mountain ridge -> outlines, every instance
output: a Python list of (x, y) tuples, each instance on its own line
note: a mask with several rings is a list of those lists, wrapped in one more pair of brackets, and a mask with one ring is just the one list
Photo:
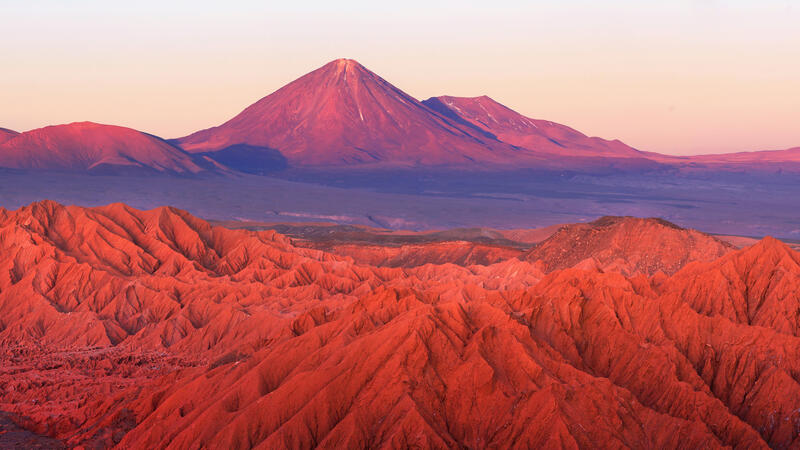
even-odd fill
[(643, 154), (617, 140), (609, 141), (598, 138), (591, 138), (567, 126), (548, 121), (528, 118), (505, 106), (487, 96), (483, 95), (478, 97), (464, 97), (442, 96), (430, 98), (421, 102), (438, 111), (448, 110), (473, 126), (495, 136), (502, 141), (520, 147), (556, 155), (574, 156), (599, 156), (629, 158), (642, 158)]
[(121, 170), (138, 170), (144, 172), (186, 174), (197, 174), (214, 170), (215, 163), (191, 155), (159, 138), (130, 128), (86, 122), (74, 122), (69, 124), (54, 125), (17, 134), (0, 144), (0, 167), (24, 169), (83, 171), (91, 172)]

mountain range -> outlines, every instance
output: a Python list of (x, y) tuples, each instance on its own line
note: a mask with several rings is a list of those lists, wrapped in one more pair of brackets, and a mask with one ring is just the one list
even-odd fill
[(88, 171), (138, 168), (157, 173), (193, 174), (224, 171), (236, 171), (265, 174), (290, 168), (309, 169), (385, 168), (398, 169), (419, 168), (502, 170), (525, 168), (578, 171), (611, 168), (623, 170), (716, 169), (768, 168), (782, 165), (781, 170), (794, 170), (800, 162), (798, 150), (678, 157), (639, 151), (619, 141), (587, 136), (567, 126), (548, 121), (528, 118), (485, 96), (471, 98), (444, 96), (419, 101), (352, 59), (338, 59), (292, 82), (253, 104), (225, 123), (168, 142), (153, 136), (126, 128), (84, 123), (48, 127), (19, 134), (9, 130), (0, 130), (0, 168)]

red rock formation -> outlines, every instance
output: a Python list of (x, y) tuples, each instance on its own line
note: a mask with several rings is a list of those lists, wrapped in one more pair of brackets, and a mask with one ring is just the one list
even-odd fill
[[(626, 276), (588, 266), (541, 273), (539, 264), (512, 258), (495, 264), (468, 266), (426, 264), (415, 268), (378, 268), (317, 250), (299, 248), (278, 233), (220, 229), (171, 207), (139, 212), (120, 204), (88, 209), (43, 202), (15, 211), (0, 210), (0, 410), (17, 414), (18, 423), (71, 444), (125, 448), (428, 447), (483, 447), (794, 448), (800, 445), (800, 339), (797, 335), (799, 256), (778, 241), (768, 239), (751, 248), (731, 252), (715, 261), (690, 263), (673, 276)], [(681, 237), (693, 248), (708, 239), (652, 220), (626, 221), (632, 241), (659, 231), (668, 244)]]
[(531, 261), (541, 261), (546, 271), (560, 270), (581, 264), (585, 267), (595, 267), (603, 271), (615, 271), (626, 275), (643, 274), (652, 275), (660, 271), (666, 274), (674, 273), (689, 262), (714, 260), (734, 249), (732, 245), (696, 230), (684, 229), (661, 219), (642, 219), (630, 217), (604, 217), (591, 223), (566, 225), (547, 239), (531, 249), (524, 257)]
[(211, 164), (184, 152), (170, 144), (158, 138), (129, 128), (85, 122), (51, 126), (18, 134), (5, 140), (0, 139), (0, 167), (28, 169), (42, 169), (92, 171), (120, 169), (139, 170), (167, 173), (197, 173), (206, 170)]
[(664, 283), (660, 289), (679, 297), (700, 313), (712, 316), (721, 316), (735, 323), (768, 327), (778, 332), (800, 337), (800, 311), (796, 302), (800, 295), (800, 255), (785, 244), (773, 238), (765, 238), (753, 246), (711, 262), (691, 264)]

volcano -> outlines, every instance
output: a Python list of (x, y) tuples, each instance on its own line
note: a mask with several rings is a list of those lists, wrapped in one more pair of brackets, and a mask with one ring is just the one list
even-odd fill
[(46, 127), (14, 135), (0, 144), (0, 167), (23, 169), (42, 169), (100, 173), (126, 171), (154, 173), (193, 174), (214, 170), (214, 164), (203, 158), (191, 155), (157, 137), (128, 128), (87, 122), (80, 122)]
[(245, 145), (280, 152), (292, 166), (343, 166), (373, 164), (407, 166), (421, 165), (442, 166), (468, 166), (477, 163), (505, 164), (536, 156), (534, 152), (519, 149), (496, 139), (493, 135), (442, 116), (352, 59), (338, 59), (294, 81), (250, 106), (238, 115), (220, 126), (200, 131), (176, 140), (181, 147), (190, 152), (220, 152), (237, 145)]
[[(252, 105), (224, 124), (175, 140), (186, 152), (206, 153), (217, 161), (247, 168), (260, 165), (255, 150), (284, 157), (290, 167), (364, 167), (515, 168), (581, 169), (587, 167), (614, 167), (621, 160), (644, 167), (659, 166), (636, 150), (619, 141), (609, 141), (585, 135), (569, 127), (548, 121), (529, 119), (487, 97), (463, 98), (444, 96), (420, 102), (353, 60), (338, 59), (296, 80)], [(244, 147), (250, 151), (248, 161), (241, 161)]]

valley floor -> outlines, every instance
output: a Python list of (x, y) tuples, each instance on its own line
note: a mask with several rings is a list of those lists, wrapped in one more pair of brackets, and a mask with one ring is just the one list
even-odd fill
[(711, 233), (761, 237), (800, 238), (800, 197), (796, 193), (800, 178), (793, 174), (733, 174), (729, 173), (681, 174), (655, 172), (641, 175), (623, 174), (594, 175), (523, 172), (508, 174), (462, 174), (425, 172), (372, 174), (286, 173), (279, 177), (244, 176), (197, 178), (108, 176), (93, 176), (58, 173), (33, 175), (24, 172), (4, 170), (0, 175), (0, 205), (11, 209), (46, 198), (69, 204), (92, 206), (121, 202), (143, 209), (171, 205), (208, 219), (271, 222), (309, 221), (367, 225), (380, 228), (423, 230), (464, 227), (515, 228), (536, 228), (556, 224), (586, 221), (605, 215), (648, 217), (658, 217)]

